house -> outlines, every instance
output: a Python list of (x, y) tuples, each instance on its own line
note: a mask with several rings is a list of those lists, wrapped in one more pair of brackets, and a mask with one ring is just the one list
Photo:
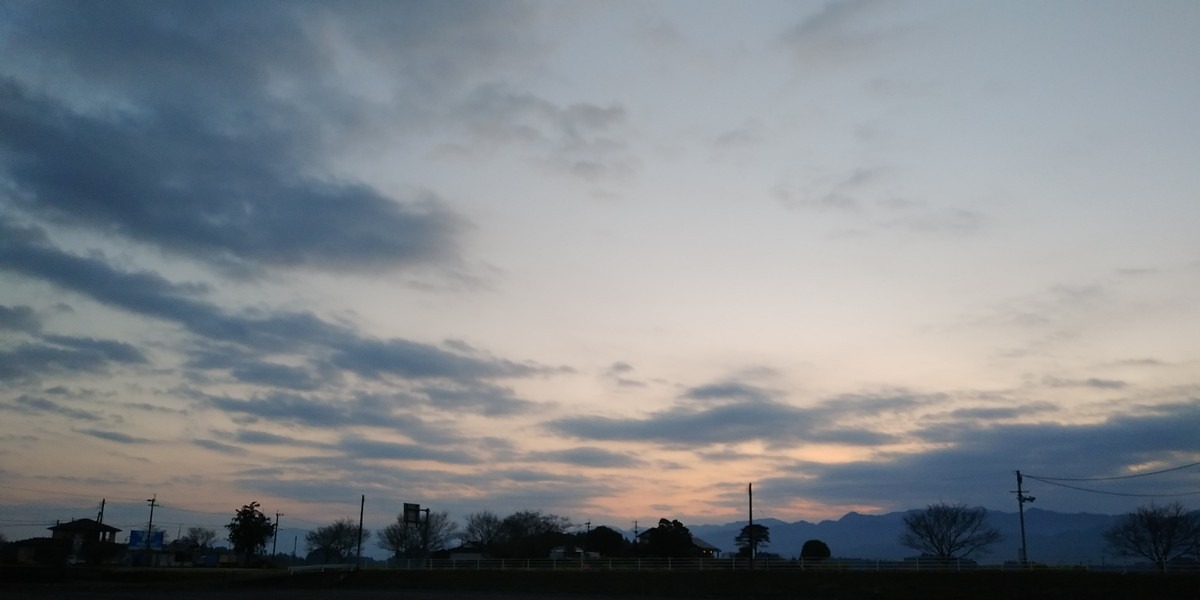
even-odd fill
[(697, 537), (693, 536), (692, 540), (693, 544), (699, 551), (702, 558), (720, 558), (721, 550), (709, 543)]
[(115, 543), (116, 533), (122, 530), (99, 522), (92, 519), (85, 518), (83, 519), (76, 519), (66, 523), (60, 523), (48, 528), (52, 533), (51, 539), (64, 539), (71, 540), (73, 546), (77, 548), (84, 542), (100, 542)]
[(123, 545), (116, 543), (116, 534), (120, 529), (86, 518), (58, 524), (48, 528), (51, 532), (51, 538), (32, 538), (12, 543), (14, 551), (11, 560), (21, 564), (61, 565), (66, 564), (108, 564), (115, 563), (124, 549)]
[(84, 518), (58, 524), (49, 528), (52, 533), (51, 539), (69, 546), (67, 560), (68, 564), (98, 564), (113, 563), (117, 561), (124, 548), (116, 542), (116, 535), (121, 529), (90, 519)]

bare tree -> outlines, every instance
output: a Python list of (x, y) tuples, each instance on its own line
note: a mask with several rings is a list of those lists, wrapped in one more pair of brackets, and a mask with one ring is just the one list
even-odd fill
[[(310, 551), (319, 551), (321, 555), (320, 559), (326, 562), (341, 562), (350, 556), (352, 550), (357, 549), (358, 537), (358, 527), (357, 523), (348, 518), (342, 518), (329, 525), (320, 527), (313, 531), (308, 532), (305, 537), (307, 545)], [(370, 530), (363, 530), (362, 536), (364, 540), (370, 537)]]
[(905, 531), (898, 540), (905, 546), (944, 560), (967, 557), (976, 552), (986, 552), (987, 547), (1001, 540), (1002, 536), (998, 529), (986, 525), (986, 510), (982, 508), (969, 508), (962, 504), (939, 503), (930, 505), (922, 511), (911, 512), (904, 517)]
[(1178, 502), (1161, 506), (1153, 503), (1138, 508), (1133, 512), (1126, 515), (1115, 525), (1104, 533), (1104, 538), (1111, 549), (1124, 556), (1138, 556), (1148, 559), (1164, 570), (1170, 561), (1185, 556), (1200, 554), (1200, 513), (1189, 512)]
[(485, 510), (480, 512), (467, 514), (465, 521), (465, 527), (461, 537), (465, 541), (485, 547), (490, 547), (499, 541), (502, 531), (502, 519), (494, 513)]
[(452, 540), (458, 537), (458, 524), (450, 521), (448, 512), (429, 512), (418, 524), (404, 523), (403, 514), (398, 515), (396, 522), (389, 525), (380, 532), (378, 547), (390, 551), (395, 558), (413, 558), (423, 556), (426, 551), (433, 552), (447, 548)]
[(215, 530), (203, 527), (195, 526), (188, 528), (185, 538), (200, 548), (208, 548), (217, 536)]

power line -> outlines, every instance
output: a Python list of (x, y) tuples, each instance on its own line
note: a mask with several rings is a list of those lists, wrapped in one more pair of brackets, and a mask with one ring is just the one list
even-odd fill
[(1044, 483), (1074, 490), (1107, 495), (1127, 497), (1144, 497), (1149, 498), (1200, 495), (1200, 491), (1196, 491), (1168, 494), (1145, 494), (1116, 492), (1092, 489), (1075, 486), (1048, 479), (1026, 474), (1025, 477)]
[(1151, 472), (1133, 474), (1129, 475), (1091, 478), (1066, 478), (1037, 476), (1025, 474), (1026, 477), (1048, 483), (1052, 481), (1103, 481), (1129, 479), (1157, 475), (1193, 467), (1200, 465), (1200, 461), (1192, 463)]

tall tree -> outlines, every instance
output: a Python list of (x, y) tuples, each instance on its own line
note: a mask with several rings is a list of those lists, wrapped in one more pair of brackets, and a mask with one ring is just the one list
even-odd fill
[[(357, 551), (358, 537), (358, 523), (348, 518), (342, 518), (329, 525), (322, 526), (306, 534), (305, 539), (310, 552), (319, 553), (317, 560), (328, 563), (341, 563)], [(362, 533), (363, 540), (369, 539), (371, 531), (364, 529)]]
[(1180, 503), (1176, 502), (1161, 506), (1153, 503), (1140, 507), (1124, 516), (1111, 528), (1104, 533), (1104, 538), (1110, 548), (1123, 556), (1138, 556), (1154, 562), (1158, 567), (1165, 570), (1168, 563), (1175, 559), (1187, 556), (1200, 555), (1200, 513), (1187, 511)]
[(693, 537), (689, 529), (679, 521), (662, 518), (656, 527), (650, 529), (645, 532), (646, 543), (643, 551), (651, 556), (666, 557), (695, 557), (699, 552), (693, 542)]
[(986, 522), (986, 510), (982, 508), (969, 508), (962, 504), (929, 504), (925, 510), (909, 512), (904, 518), (905, 530), (898, 539), (901, 544), (919, 551), (923, 554), (945, 560), (967, 557), (976, 552), (986, 552), (988, 546), (1001, 540), (1002, 536), (998, 529), (988, 526)]
[(244, 565), (265, 546), (266, 541), (273, 533), (272, 521), (259, 510), (260, 503), (252, 502), (238, 509), (232, 520), (225, 527), (229, 531), (228, 538), (240, 558)]
[(382, 549), (388, 550), (395, 558), (418, 558), (424, 556), (425, 552), (435, 552), (447, 548), (458, 535), (458, 524), (450, 521), (448, 512), (431, 512), (422, 517), (421, 523), (405, 523), (403, 513), (397, 516), (397, 521), (382, 529), (377, 544)]
[(738, 548), (737, 557), (749, 557), (758, 550), (769, 545), (770, 539), (769, 528), (760, 524), (748, 524), (742, 528), (734, 540)]

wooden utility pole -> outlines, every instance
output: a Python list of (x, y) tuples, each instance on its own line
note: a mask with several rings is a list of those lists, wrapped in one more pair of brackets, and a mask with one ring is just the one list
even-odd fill
[(360, 517), (357, 536), (357, 552), (355, 570), (359, 569), (361, 566), (361, 555), (363, 532), (363, 517), (365, 506), (365, 494), (361, 496), (360, 509)]
[(276, 549), (279, 526), (279, 520), (281, 516), (285, 516), (282, 513), (276, 512), (275, 515), (274, 529), (272, 545), (272, 558), (273, 560), (276, 554)]
[(146, 500), (150, 506), (150, 514), (146, 536), (145, 554), (147, 562), (147, 566), (152, 566), (151, 553), (151, 543), (153, 531), (153, 521), (154, 509), (156, 505), (156, 494), (154, 494), (151, 499)]
[(1019, 506), (1019, 515), (1021, 535), (1021, 544), (1019, 556), (1020, 562), (1023, 566), (1027, 564), (1028, 559), (1025, 529), (1025, 523), (1023, 507), (1026, 502), (1033, 502), (1035, 498), (1026, 494), (1022, 487), (1023, 479), (1021, 473), (1018, 469), (1015, 473), (1017, 480), (1017, 489), (1015, 492)]
[(757, 540), (754, 532), (753, 509), (753, 494), (752, 483), (748, 483), (748, 505), (749, 511), (747, 531), (750, 542), (749, 554), (750, 562), (750, 570), (754, 571), (755, 565), (755, 560)]

